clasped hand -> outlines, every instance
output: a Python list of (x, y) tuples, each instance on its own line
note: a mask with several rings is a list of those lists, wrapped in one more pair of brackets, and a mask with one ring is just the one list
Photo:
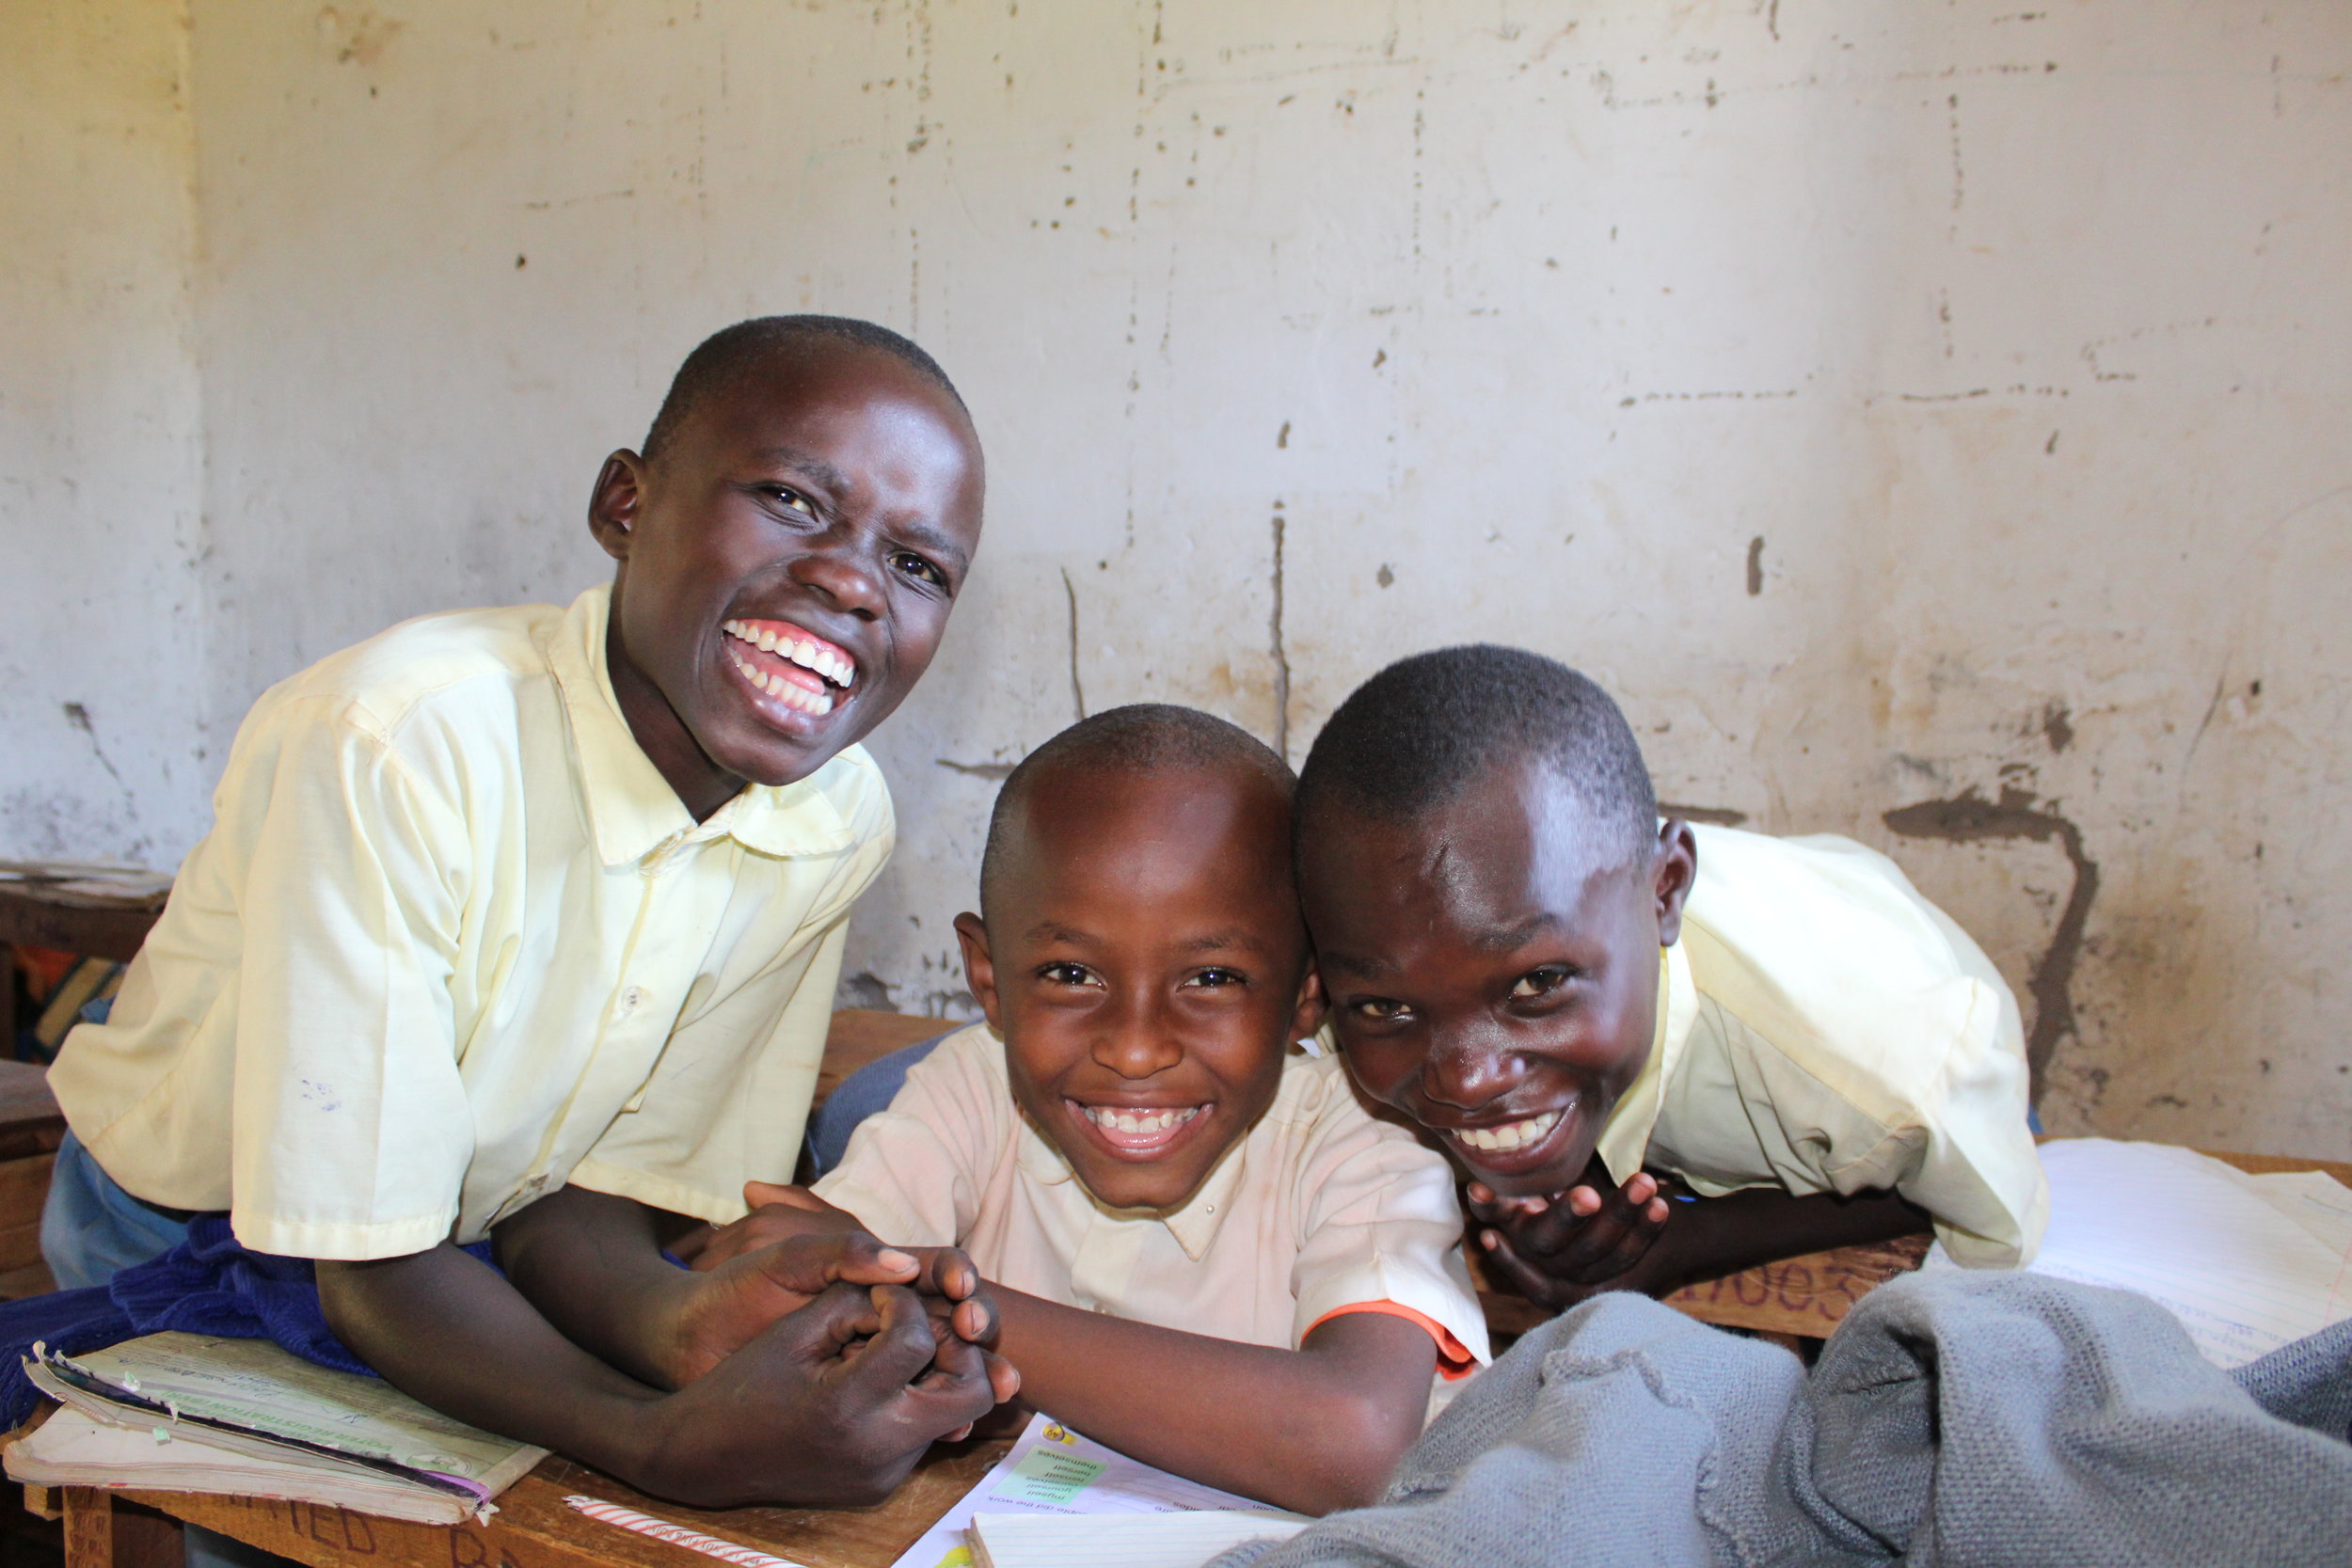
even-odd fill
[(1483, 1183), (1472, 1182), (1466, 1191), (1480, 1246), (1494, 1266), (1533, 1301), (1558, 1311), (1609, 1289), (1657, 1293), (1674, 1284), (1670, 1249), (1657, 1245), (1672, 1212), (1655, 1176), (1640, 1171), (1620, 1187), (1597, 1157), (1578, 1185), (1550, 1196), (1501, 1197)]
[[(830, 1207), (798, 1208), (755, 1182), (752, 1218), (691, 1237), (680, 1249), (697, 1274), (675, 1312), (668, 1370), (675, 1388), (664, 1463), (673, 1495), (708, 1506), (753, 1499), (872, 1500), (887, 1495), (932, 1440), (955, 1441), (968, 1433), (974, 1420), (1018, 1391), (1018, 1372), (993, 1350), (998, 1318), (977, 1270), (959, 1249), (888, 1247)], [(788, 1386), (788, 1432), (769, 1427), (762, 1460), (739, 1450), (728, 1408)]]

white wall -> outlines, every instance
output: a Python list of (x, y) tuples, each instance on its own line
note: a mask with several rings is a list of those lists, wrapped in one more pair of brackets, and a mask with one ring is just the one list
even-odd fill
[(204, 626), (196, 583), (201, 451), (190, 287), (195, 237), (184, 13), (177, 0), (81, 0), (72, 6), (0, 0), (0, 856), (81, 857), (169, 864), (203, 828), (214, 768), (207, 748)]
[[(1593, 669), (1628, 701), (1667, 796), (1778, 832), (1845, 831), (1891, 850), (2043, 1002), (2053, 1126), (2352, 1156), (2345, 819), (2352, 498), (2352, 8), (2297, 3), (1614, 4), (894, 0), (883, 5), (415, 0), (373, 8), (192, 1), (204, 551), (138, 597), (194, 625), (200, 712), (232, 718), (267, 681), (395, 617), (443, 606), (566, 595), (603, 569), (580, 519), (597, 459), (639, 436), (674, 363), (703, 332), (746, 313), (806, 308), (868, 315), (916, 334), (959, 377), (991, 446), (991, 520), (979, 575), (929, 682), (876, 743), (898, 794), (906, 847), (855, 926), (852, 994), (911, 1007), (958, 1005), (948, 916), (967, 903), (990, 779), (1077, 711), (1145, 696), (1198, 703), (1287, 741), (1294, 758), (1350, 686), (1395, 654), (1476, 636), (1525, 642)], [(183, 847), (206, 767), (185, 724), (140, 762), (154, 856)], [(0, 796), (103, 800), (71, 746), (0, 758)], [(4, 818), (8, 847), (130, 848), (86, 803)], [(27, 680), (32, 725), (67, 696), (63, 630)], [(28, 534), (12, 457), (7, 550)], [(113, 465), (49, 456), (49, 484)], [(93, 611), (54, 610), (87, 643)]]

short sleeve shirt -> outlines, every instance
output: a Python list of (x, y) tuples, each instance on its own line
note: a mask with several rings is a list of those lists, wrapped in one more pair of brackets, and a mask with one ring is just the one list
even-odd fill
[(1979, 946), (1881, 854), (1836, 834), (1787, 839), (1699, 825), (1698, 871), (1677, 945), (1664, 950), (1658, 1032), (1650, 1058), (1604, 1127), (1597, 1152), (1619, 1181), (1646, 1164), (1679, 1175), (1703, 1196), (1773, 1184), (1801, 1196), (1892, 1188), (1928, 1211), (1954, 1259), (1975, 1266), (2012, 1266), (2029, 1259), (2046, 1224), (2049, 1194), (2028, 1128), (2028, 1076), (2015, 996)]
[(604, 656), (610, 591), (596, 588), (567, 609), (535, 606), (426, 616), (330, 657), (264, 693), (243, 724), (215, 799), (216, 825), (190, 855), (105, 1023), (74, 1030), (50, 1077), (71, 1124), (108, 1174), (136, 1196), (176, 1209), (228, 1210), (241, 1243), (268, 1253), (340, 1260), (396, 1256), (484, 1236), (492, 1223), (568, 1181), (719, 1223), (739, 1216), (745, 1180), (790, 1180), (830, 1015), (847, 910), (886, 860), (895, 829), (880, 772), (856, 747), (787, 787), (750, 786), (699, 825), (636, 743), (614, 700)]
[(981, 1023), (954, 1034), (911, 1070), (892, 1106), (858, 1126), (840, 1165), (817, 1184), (817, 1194), (851, 1213), (884, 1241), (904, 1245), (961, 1245), (990, 1280), (1058, 1303), (1213, 1338), (1292, 1349), (1334, 1311), (1387, 1303), (1440, 1327), (1479, 1365), (1489, 1359), (1485, 1322), (1459, 1250), (1464, 1227), (1448, 1166), (1409, 1133), (1366, 1115), (1335, 1057), (1289, 1055), (1273, 1104), (1181, 1209), (1166, 1212), (1111, 1210), (1094, 1199), (1058, 1151), (1028, 1124), (1012, 1099), (1001, 1042)]

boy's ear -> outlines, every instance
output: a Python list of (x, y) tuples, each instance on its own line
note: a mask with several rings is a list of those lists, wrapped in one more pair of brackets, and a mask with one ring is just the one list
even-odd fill
[(1677, 940), (1684, 907), (1695, 879), (1697, 861), (1696, 839), (1688, 823), (1671, 818), (1661, 826), (1652, 868), (1653, 889), (1661, 947), (1673, 945)]
[(968, 911), (958, 914), (953, 923), (962, 953), (969, 989), (982, 1007), (988, 1023), (1001, 1035), (1000, 1002), (985, 925), (977, 914)]
[(1311, 958), (1302, 980), (1288, 1038), (1301, 1042), (1311, 1037), (1321, 1029), (1328, 1012), (1328, 1005), (1317, 968)]
[(590, 531), (601, 547), (616, 561), (627, 561), (643, 499), (645, 463), (638, 453), (623, 448), (607, 457), (592, 492), (588, 519)]

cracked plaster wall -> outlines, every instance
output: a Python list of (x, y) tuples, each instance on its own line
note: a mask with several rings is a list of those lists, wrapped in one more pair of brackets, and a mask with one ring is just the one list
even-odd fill
[(89, 857), (167, 863), (202, 830), (211, 774), (205, 752), (202, 620), (195, 581), (201, 456), (191, 293), (193, 138), (187, 96), (184, 14), (177, 0), (82, 0), (71, 7), (0, 0), (0, 157), (7, 220), (0, 231), (0, 856)]
[[(993, 779), (1079, 710), (1145, 697), (1199, 703), (1302, 750), (1349, 687), (1395, 654), (1475, 636), (1522, 641), (1592, 669), (1627, 700), (1668, 799), (1776, 832), (1843, 831), (1887, 849), (1984, 941), (2028, 1000), (2055, 1127), (2352, 1157), (2346, 813), (2352, 565), (2352, 10), (2339, 5), (2048, 0), (2047, 5), (1137, 3), (687, 4), (424, 0), (366, 8), (191, 0), (198, 250), (143, 166), (111, 171), (113, 203), (61, 189), (60, 233), (7, 242), (112, 257), (103, 226), (139, 207), (152, 257), (188, 254), (203, 462), (190, 452), (183, 317), (83, 323), (135, 337), (183, 399), (140, 528), (154, 571), (47, 541), (24, 485), (119, 483), (112, 448), (79, 432), (142, 426), (130, 409), (58, 415), (56, 444), (8, 472), (8, 545), (104, 594), (50, 608), (8, 732), (42, 737), (0, 763), (0, 847), (173, 856), (201, 818), (203, 713), (232, 719), (269, 680), (396, 617), (452, 605), (566, 595), (600, 574), (579, 515), (598, 458), (640, 434), (671, 368), (702, 331), (755, 310), (864, 313), (914, 333), (958, 375), (992, 448), (991, 529), (979, 573), (930, 680), (874, 744), (898, 790), (904, 847), (853, 926), (851, 999), (917, 1008), (964, 1006), (947, 918), (966, 902)], [(149, 815), (131, 822), (60, 704), (107, 719), (80, 678), (103, 613), (167, 613), (201, 656), (159, 672), (124, 786)], [(8, 363), (14, 384), (62, 374), (55, 346)], [(165, 7), (147, 44), (179, 47)]]

